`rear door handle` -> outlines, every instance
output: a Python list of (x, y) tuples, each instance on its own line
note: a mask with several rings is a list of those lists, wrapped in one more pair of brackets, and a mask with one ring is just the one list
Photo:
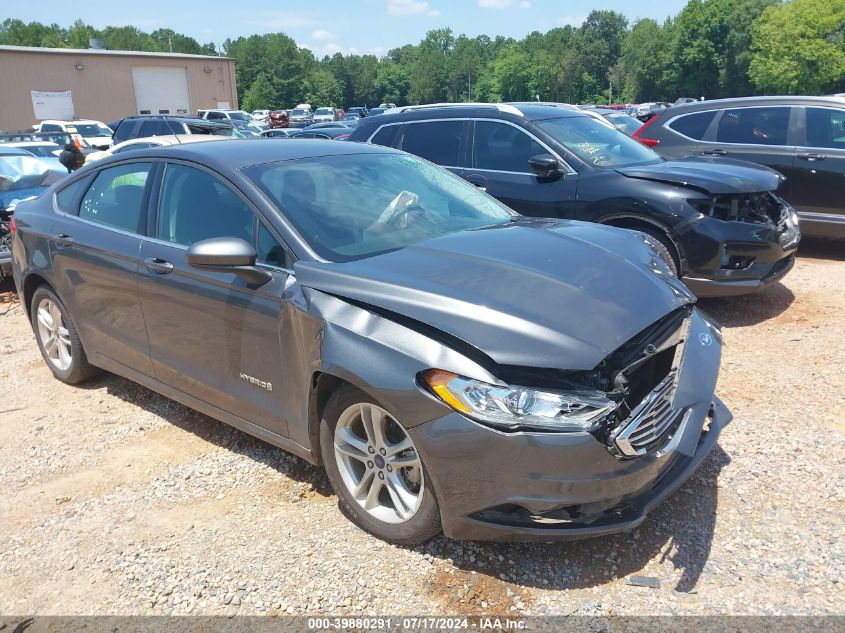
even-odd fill
[(827, 157), (825, 155), (814, 153), (802, 153), (798, 154), (798, 158), (803, 160), (812, 161), (818, 161), (823, 160)]
[(71, 246), (75, 243), (73, 239), (69, 234), (61, 233), (54, 236), (53, 238), (58, 247), (66, 248)]
[(480, 183), (472, 183), (476, 188), (483, 192), (486, 192), (486, 186)]
[(723, 149), (715, 149), (713, 150), (708, 150), (700, 152), (702, 155), (721, 156), (725, 156), (729, 153)]
[(158, 274), (167, 274), (172, 272), (174, 268), (173, 264), (160, 258), (154, 257), (149, 257), (144, 260), (144, 264), (148, 269), (157, 273)]

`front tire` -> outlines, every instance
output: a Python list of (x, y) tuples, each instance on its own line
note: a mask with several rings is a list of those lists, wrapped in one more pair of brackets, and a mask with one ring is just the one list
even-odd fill
[(42, 285), (34, 292), (31, 303), (31, 322), (39, 348), (45, 361), (55, 377), (65, 383), (74, 384), (87, 380), (96, 374), (98, 370), (88, 363), (77, 329), (65, 306), (48, 286)]
[(441, 531), (440, 514), (430, 481), (414, 442), (398, 421), (369, 396), (351, 385), (345, 385), (335, 391), (326, 405), (320, 426), (321, 455), (331, 484), (338, 497), (340, 509), (357, 526), (385, 541), (410, 546), (426, 541)]
[(666, 235), (661, 233), (657, 230), (639, 229), (645, 237), (647, 242), (654, 248), (669, 268), (673, 275), (679, 277), (679, 263), (673, 254), (674, 246)]

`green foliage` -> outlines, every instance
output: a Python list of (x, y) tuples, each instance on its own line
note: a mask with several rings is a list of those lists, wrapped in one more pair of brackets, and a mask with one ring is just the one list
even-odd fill
[[(448, 28), (429, 31), (421, 42), (392, 49), (385, 56), (336, 54), (319, 60), (282, 32), (225, 40), (222, 53), (235, 59), (239, 101), (248, 109), (291, 107), (305, 100), (318, 106), (374, 106), (384, 101), (401, 104), (451, 101), (535, 100), (581, 103), (606, 103), (611, 85), (613, 102), (673, 101), (680, 96), (713, 98), (750, 95), (756, 92), (821, 93), (845, 91), (845, 0), (690, 0), (677, 16), (662, 23), (646, 18), (629, 25), (623, 14), (607, 10), (592, 11), (581, 26), (564, 26), (530, 33), (520, 40), (498, 36), (457, 36)], [(147, 33), (132, 26), (109, 26), (99, 31), (79, 20), (68, 28), (8, 18), (0, 23), (0, 45), (88, 48), (88, 39), (101, 38), (106, 48), (216, 55), (216, 47), (166, 28)]]
[(794, 0), (787, 4), (771, 6), (754, 22), (752, 29), (752, 57), (749, 69), (749, 77), (759, 91), (769, 93), (818, 94), (842, 89), (845, 70), (845, 0)]
[(256, 78), (246, 92), (240, 106), (247, 111), (252, 111), (260, 109), (275, 109), (276, 105), (276, 92), (267, 77), (265, 73), (261, 72)]

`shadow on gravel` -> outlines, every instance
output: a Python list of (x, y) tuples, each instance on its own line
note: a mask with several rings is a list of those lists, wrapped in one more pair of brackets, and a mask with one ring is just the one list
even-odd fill
[(804, 237), (801, 242), (798, 251), (798, 257), (808, 259), (830, 260), (839, 261), (845, 261), (845, 239), (837, 239), (814, 238)]
[[(694, 589), (706, 566), (712, 542), (717, 512), (717, 479), (722, 468), (730, 462), (730, 458), (717, 444), (702, 466), (684, 486), (650, 514), (642, 525), (632, 531), (593, 539), (556, 543), (525, 543), (453, 542), (442, 536), (411, 550), (450, 559), (457, 568), (477, 575), (466, 574), (455, 583), (477, 583), (470, 589), (482, 595), (491, 590), (491, 582), (505, 581), (523, 586), (554, 590), (592, 588), (631, 575), (651, 575), (642, 569), (653, 559), (671, 562), (682, 575), (673, 589), (680, 592), (688, 592)], [(439, 592), (435, 582), (431, 588), (432, 592)]]
[(777, 283), (772, 286), (760, 292), (754, 294), (736, 297), (716, 298), (704, 298), (699, 300), (697, 305), (720, 324), (725, 327), (742, 327), (755, 325), (770, 319), (776, 317), (788, 309), (795, 299), (793, 292), (781, 283)]
[(271, 468), (295, 481), (310, 484), (313, 491), (325, 497), (334, 495), (323, 470), (294, 455), (176, 402), (138, 384), (113, 374), (105, 373), (99, 377), (75, 386), (81, 389), (99, 390), (104, 387), (109, 394), (161, 417), (169, 423), (210, 443), (248, 458)]

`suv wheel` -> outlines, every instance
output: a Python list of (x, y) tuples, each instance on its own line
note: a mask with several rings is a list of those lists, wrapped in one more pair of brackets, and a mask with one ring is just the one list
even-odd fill
[(34, 292), (31, 304), (31, 321), (41, 353), (55, 377), (65, 383), (74, 384), (84, 381), (97, 373), (97, 369), (88, 363), (74, 323), (65, 307), (52, 290), (45, 286), (41, 286)]
[(338, 497), (341, 510), (358, 526), (381, 539), (400, 544), (417, 544), (429, 539), (441, 531), (439, 510), (420, 456), (410, 436), (398, 421), (366, 394), (347, 384), (334, 392), (326, 406), (320, 428), (320, 440), (322, 456), (330, 482)]

